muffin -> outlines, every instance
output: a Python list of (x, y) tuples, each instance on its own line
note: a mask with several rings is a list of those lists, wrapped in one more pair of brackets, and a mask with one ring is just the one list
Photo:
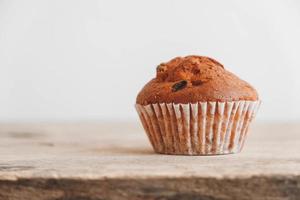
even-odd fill
[(255, 89), (249, 84), (225, 69), (223, 65), (211, 58), (202, 56), (188, 56), (184, 57), (177, 57), (165, 63), (158, 65), (156, 69), (156, 77), (148, 82), (139, 93), (136, 99), (136, 109), (153, 148), (155, 152), (165, 154), (190, 155), (209, 155), (226, 154), (240, 152), (244, 145), (250, 123), (253, 119), (260, 104), (259, 98)]

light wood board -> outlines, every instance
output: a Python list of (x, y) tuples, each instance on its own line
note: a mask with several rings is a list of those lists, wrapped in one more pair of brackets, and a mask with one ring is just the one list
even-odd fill
[[(242, 153), (220, 156), (182, 156), (160, 155), (154, 153), (140, 124), (136, 123), (81, 123), (52, 123), (0, 124), (0, 194), (4, 195), (3, 198), (18, 199), (20, 194), (25, 200), (28, 193), (28, 200), (37, 194), (38, 199), (43, 199), (43, 194), (54, 195), (53, 199), (63, 199), (67, 197), (66, 191), (74, 191), (68, 194), (75, 198), (78, 190), (87, 199), (120, 199), (128, 197), (132, 199), (146, 198), (155, 199), (161, 195), (168, 199), (180, 198), (181, 193), (194, 199), (199, 196), (203, 199), (232, 199), (241, 192), (250, 191), (247, 195), (238, 199), (252, 199), (253, 194), (262, 199), (276, 199), (280, 197), (295, 198), (300, 194), (300, 123), (255, 123), (250, 129), (249, 135)], [(82, 191), (78, 188), (84, 188), (89, 185), (88, 189)], [(145, 192), (142, 188), (149, 188)], [(162, 191), (169, 191), (165, 195)], [(93, 192), (100, 193), (95, 196)]]

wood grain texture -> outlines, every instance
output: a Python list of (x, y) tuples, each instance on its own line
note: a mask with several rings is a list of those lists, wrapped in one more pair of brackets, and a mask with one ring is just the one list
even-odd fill
[(219, 156), (171, 156), (154, 154), (144, 132), (139, 124), (119, 123), (63, 123), (59, 124), (0, 124), (0, 199), (80, 199), (92, 200), (101, 199), (223, 199), (300, 199), (300, 124), (256, 124), (251, 129), (243, 151), (239, 154)]

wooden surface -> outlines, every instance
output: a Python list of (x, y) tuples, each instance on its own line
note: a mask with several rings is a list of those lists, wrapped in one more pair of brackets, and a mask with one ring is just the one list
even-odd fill
[(59, 124), (0, 124), (0, 199), (83, 199), (87, 200), (106, 199), (260, 199), (300, 199), (300, 124), (267, 124), (257, 123), (252, 126), (243, 151), (239, 154), (219, 156), (171, 156), (154, 154), (140, 124), (118, 123), (63, 123)]

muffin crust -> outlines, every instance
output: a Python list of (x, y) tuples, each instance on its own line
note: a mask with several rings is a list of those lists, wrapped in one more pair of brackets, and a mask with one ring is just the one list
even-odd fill
[(137, 96), (136, 103), (143, 105), (158, 103), (192, 103), (208, 101), (232, 101), (245, 100), (254, 101), (258, 100), (258, 95), (255, 89), (248, 83), (240, 79), (235, 75), (225, 69), (222, 64), (212, 58), (201, 56), (188, 56), (184, 57), (177, 57), (166, 63), (161, 63), (157, 68), (156, 78), (147, 83)]

